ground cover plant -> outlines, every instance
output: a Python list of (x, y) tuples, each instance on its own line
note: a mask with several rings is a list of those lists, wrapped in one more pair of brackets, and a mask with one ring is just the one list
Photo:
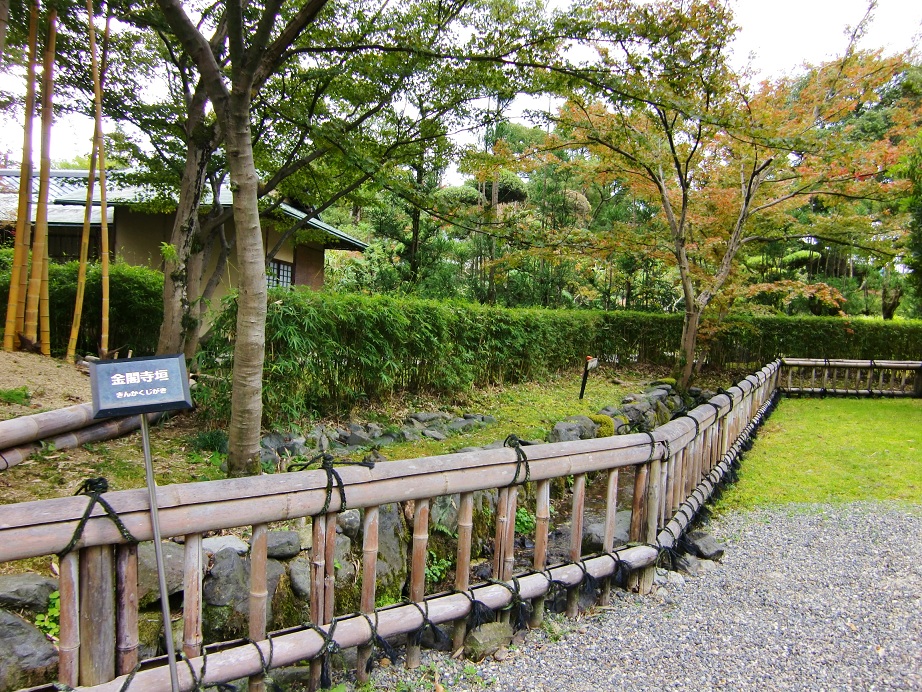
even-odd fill
[(922, 505), (922, 400), (905, 399), (828, 398), (824, 399), (784, 399), (763, 427), (752, 450), (744, 458), (737, 483), (727, 488), (716, 505), (717, 512), (793, 503), (841, 503), (859, 501), (897, 501)]

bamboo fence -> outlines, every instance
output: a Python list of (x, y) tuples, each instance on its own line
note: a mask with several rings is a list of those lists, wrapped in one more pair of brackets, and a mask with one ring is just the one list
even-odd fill
[(785, 394), (902, 397), (922, 398), (922, 361), (870, 360), (840, 360), (782, 358), (780, 386)]
[[(251, 690), (263, 690), (266, 669), (312, 660), (315, 685), (320, 679), (320, 660), (333, 646), (358, 648), (360, 679), (375, 635), (387, 638), (416, 631), (426, 624), (454, 623), (454, 644), (464, 641), (465, 619), (476, 600), (495, 611), (521, 599), (533, 601), (532, 626), (540, 623), (545, 595), (557, 583), (567, 588), (567, 613), (576, 614), (579, 587), (589, 575), (602, 581), (605, 598), (610, 576), (629, 570), (628, 588), (644, 594), (652, 590), (654, 566), (662, 550), (670, 549), (737, 457), (777, 398), (781, 365), (777, 360), (725, 392), (651, 432), (526, 447), (527, 462), (515, 449), (506, 448), (390, 462), (372, 467), (338, 466), (346, 497), (344, 509), (363, 509), (362, 586), (360, 614), (334, 615), (334, 547), (338, 500), (328, 506), (328, 475), (324, 470), (165, 486), (157, 491), (162, 536), (184, 538), (185, 563), (182, 646), (186, 659), (179, 667), (180, 689), (191, 690), (249, 676)], [(137, 552), (97, 504), (86, 524), (75, 549), (60, 560), (61, 609), (59, 682), (105, 692), (128, 689), (134, 692), (170, 689), (170, 673), (163, 657), (138, 668)], [(202, 646), (202, 536), (206, 532), (240, 527), (252, 530), (249, 640)], [(269, 635), (266, 630), (266, 532), (268, 523), (312, 517), (311, 624)], [(88, 497), (78, 496), (0, 506), (0, 562), (53, 555), (65, 549), (86, 509)], [(414, 506), (409, 594), (412, 602), (375, 610), (375, 578), (378, 547), (378, 508), (384, 504), (411, 501)], [(425, 575), (430, 503), (436, 497), (460, 493), (455, 592), (427, 596)], [(499, 489), (494, 530), (494, 576), (501, 581), (470, 586), (474, 492)], [(546, 567), (552, 480), (572, 476), (570, 563)], [(580, 554), (587, 484), (602, 479), (606, 501), (604, 552), (588, 557)], [(150, 541), (153, 534), (146, 490), (105, 493), (106, 499), (136, 539)], [(515, 514), (518, 503), (532, 502), (536, 521), (532, 570), (515, 576)], [(629, 546), (614, 546), (619, 471), (631, 468), (634, 473)], [(418, 662), (418, 650), (409, 645), (405, 658), (410, 667)], [(523, 492), (525, 484), (534, 484), (534, 493)]]

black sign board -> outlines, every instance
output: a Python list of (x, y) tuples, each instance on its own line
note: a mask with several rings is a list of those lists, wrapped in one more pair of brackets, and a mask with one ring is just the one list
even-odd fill
[(187, 372), (183, 355), (173, 355), (98, 361), (89, 363), (93, 403), (94, 418), (192, 408)]

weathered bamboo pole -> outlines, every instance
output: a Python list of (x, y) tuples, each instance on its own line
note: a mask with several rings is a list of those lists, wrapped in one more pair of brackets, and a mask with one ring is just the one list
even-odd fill
[(39, 1), (30, 2), (30, 14), (24, 114), (22, 159), (20, 169), (20, 184), (14, 244), (14, 256), (11, 271), (3, 345), (4, 350), (11, 351), (18, 345), (18, 333), (24, 331), (23, 320), (26, 298), (25, 282), (28, 275), (28, 259), (31, 240), (31, 203), (33, 179), (32, 162), (32, 143), (35, 108), (35, 93), (37, 50), (37, 36), (39, 20)]
[(203, 642), (203, 588), (202, 533), (193, 533), (185, 535), (184, 542), (184, 580), (183, 603), (183, 643), (182, 650), (187, 658), (193, 658), (201, 655)]
[[(250, 640), (259, 641), (265, 639), (267, 622), (267, 600), (268, 596), (267, 577), (267, 546), (268, 524), (259, 524), (252, 527), (250, 555), (250, 580), (248, 632)], [(264, 675), (260, 673), (249, 677), (248, 684), (248, 692), (264, 692), (265, 688)]]
[[(81, 643), (79, 651), (79, 677), (81, 685), (96, 685), (110, 681), (115, 677), (115, 608), (112, 549), (108, 546), (96, 546), (80, 550), (80, 621)], [(168, 631), (164, 636), (171, 636)]]
[[(650, 476), (647, 486), (648, 493), (647, 504), (648, 512), (644, 538), (644, 542), (650, 545), (656, 545), (658, 530), (658, 513), (650, 510), (660, 505), (660, 478), (662, 462), (653, 461), (648, 465)], [(655, 565), (650, 565), (639, 570), (638, 588), (640, 593), (645, 595), (651, 593), (653, 588), (655, 572)]]
[[(324, 624), (324, 613), (325, 601), (324, 594), (326, 566), (325, 568), (326, 524), (324, 515), (318, 514), (312, 517), (311, 577), (310, 610), (311, 621), (315, 624), (320, 625)], [(311, 660), (310, 689), (314, 690), (318, 689), (322, 673), (322, 660)]]
[[(375, 610), (377, 559), (379, 544), (379, 506), (366, 508), (363, 519), (362, 586), (360, 601), (360, 611), (368, 615), (373, 615)], [(369, 643), (358, 647), (356, 675), (357, 679), (361, 683), (367, 682), (369, 676), (367, 668), (368, 661), (372, 653), (372, 647)]]
[[(607, 553), (613, 551), (616, 528), (618, 485), (619, 472), (617, 468), (608, 472), (606, 488), (606, 509), (602, 547), (602, 552)], [(600, 604), (605, 605), (610, 600), (611, 584), (610, 579), (605, 579), (602, 584), (602, 589), (599, 600)]]
[[(545, 479), (537, 482), (536, 487), (536, 513), (535, 545), (533, 557), (533, 569), (540, 572), (546, 568), (550, 519), (550, 480)], [(543, 595), (536, 598), (533, 603), (532, 615), (529, 623), (532, 628), (540, 626), (543, 620), (545, 605), (545, 599)]]
[[(474, 496), (472, 492), (460, 494), (458, 514), (458, 532), (455, 579), (454, 585), (455, 591), (466, 592), (470, 586), (470, 572), (473, 530), (473, 516)], [(454, 624), (453, 637), (453, 650), (457, 650), (463, 646), (467, 631), (466, 620), (460, 619)]]
[[(209, 686), (258, 673), (262, 670), (261, 658), (251, 643), (209, 653), (203, 683)], [(306, 628), (272, 636), (273, 666), (287, 666), (317, 656), (325, 643), (318, 632)], [(385, 638), (414, 631), (423, 623), (419, 611), (411, 604), (379, 610), (378, 633)], [(435, 624), (456, 620), (470, 612), (471, 603), (463, 594), (448, 594), (427, 599), (429, 618)], [(335, 641), (344, 649), (368, 642), (371, 635), (367, 622), (360, 616), (340, 620), (335, 631)], [(130, 692), (161, 692), (169, 687), (169, 672), (165, 665), (158, 668), (139, 671), (132, 680)], [(508, 605), (512, 597), (508, 589), (492, 584), (473, 589), (476, 598), (494, 610)], [(631, 569), (638, 569), (656, 560), (656, 550), (645, 545), (619, 550), (619, 558)], [(548, 579), (542, 574), (528, 574), (519, 579), (521, 598), (533, 599), (547, 592)], [(550, 578), (565, 585), (576, 585), (582, 581), (583, 573), (577, 565), (564, 565), (551, 569)], [(587, 572), (598, 579), (610, 576), (615, 566), (609, 557), (588, 558), (583, 563)], [(193, 673), (201, 677), (204, 659), (197, 657), (179, 669), (181, 687), (185, 690), (194, 689)], [(95, 688), (94, 692), (119, 692), (123, 690), (126, 675)], [(257, 642), (263, 658), (268, 659), (270, 648), (268, 641)]]
[(499, 489), (497, 498), (493, 556), (493, 577), (499, 580), (504, 562), (504, 550), (507, 533), (509, 486), (504, 486)]
[[(574, 562), (578, 561), (582, 553), (582, 544), (583, 524), (586, 489), (586, 474), (579, 474), (574, 477), (572, 489), (571, 529), (570, 534), (569, 559)], [(566, 615), (573, 618), (579, 614), (579, 603), (580, 587), (576, 586), (567, 590)]]
[(138, 563), (137, 544), (127, 544), (116, 547), (116, 675), (128, 674), (137, 665), (139, 652), (138, 605)]
[[(430, 502), (428, 498), (416, 501), (414, 518), (409, 595), (411, 601), (420, 602), (424, 599), (425, 594), (426, 576), (425, 572), (426, 566), (429, 534), (428, 530)], [(421, 654), (420, 646), (408, 643), (406, 649), (406, 658), (405, 663), (407, 670), (419, 667)]]
[(70, 552), (59, 560), (60, 627), (58, 677), (61, 682), (67, 685), (76, 686), (79, 682), (80, 617), (79, 612), (79, 556), (77, 552)]
[[(650, 462), (636, 465), (632, 501), (632, 511), (629, 537), (631, 542), (642, 542), (644, 537), (644, 530), (646, 522), (647, 503), (648, 495), (647, 488), (649, 477), (649, 470)], [(635, 592), (640, 589), (640, 579), (638, 574), (632, 574), (628, 581), (628, 589)]]
[(509, 490), (507, 506), (507, 514), (506, 535), (504, 540), (503, 553), (503, 562), (500, 579), (505, 581), (511, 579), (514, 571), (515, 530), (518, 490), (518, 486), (511, 486)]
[(36, 414), (0, 421), (0, 450), (4, 450), (20, 445), (37, 441), (42, 439), (87, 426), (94, 422), (92, 404), (86, 403)]
[(331, 623), (335, 615), (334, 611), (335, 603), (335, 551), (337, 520), (337, 512), (331, 512), (326, 515), (325, 546), (325, 573), (323, 623)]

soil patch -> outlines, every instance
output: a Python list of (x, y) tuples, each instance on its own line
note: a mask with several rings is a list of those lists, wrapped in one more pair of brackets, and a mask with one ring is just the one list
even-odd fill
[(92, 401), (90, 382), (89, 377), (75, 366), (64, 361), (32, 353), (0, 351), (0, 390), (12, 390), (25, 386), (29, 394), (29, 402), (25, 405), (0, 402), (0, 421), (44, 411), (56, 409)]

